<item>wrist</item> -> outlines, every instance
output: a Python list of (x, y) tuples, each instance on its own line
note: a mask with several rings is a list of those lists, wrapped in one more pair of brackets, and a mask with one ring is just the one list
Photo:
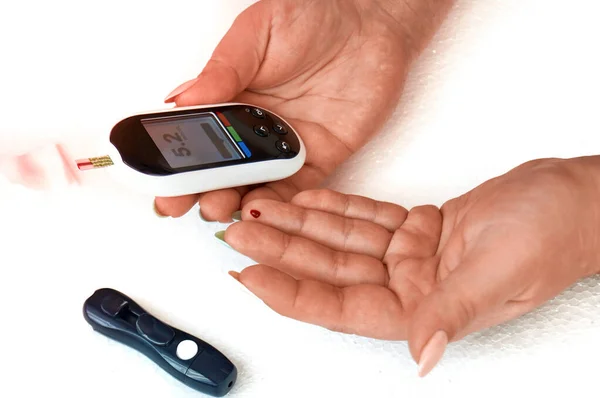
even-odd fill
[(590, 172), (592, 180), (595, 182), (595, 187), (593, 200), (595, 204), (596, 226), (597, 224), (595, 240), (595, 245), (594, 250), (596, 254), (596, 262), (592, 275), (600, 275), (600, 155), (590, 157)]
[(587, 200), (582, 203), (583, 206), (589, 204), (590, 208), (586, 209), (591, 219), (590, 238), (590, 261), (586, 277), (589, 276), (600, 274), (600, 155), (595, 156), (589, 156), (576, 158), (568, 160), (572, 173), (578, 177), (579, 186), (586, 191)]
[[(389, 16), (395, 26), (396, 31), (401, 35), (405, 43), (410, 60), (417, 58), (428, 45), (435, 34), (447, 16), (456, 0), (373, 0), (385, 14)], [(370, 2), (367, 0), (363, 0), (363, 3)]]

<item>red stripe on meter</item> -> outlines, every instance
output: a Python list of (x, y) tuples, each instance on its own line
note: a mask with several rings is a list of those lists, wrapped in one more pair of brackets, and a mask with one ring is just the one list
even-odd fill
[(222, 113), (218, 112), (217, 111), (217, 115), (223, 124), (227, 127), (231, 125), (224, 115)]

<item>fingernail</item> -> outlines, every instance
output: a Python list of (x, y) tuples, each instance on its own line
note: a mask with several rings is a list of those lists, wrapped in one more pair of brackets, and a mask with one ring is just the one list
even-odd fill
[(180, 85), (176, 88), (165, 98), (164, 102), (167, 103), (172, 102), (174, 98), (181, 94), (185, 91), (187, 90), (195, 84), (198, 79), (199, 78), (195, 78), (195, 79), (190, 80)]
[(168, 216), (166, 216), (159, 212), (159, 211), (156, 205), (156, 201), (153, 201), (153, 207), (154, 213), (155, 213), (157, 217), (162, 218), (168, 218)]
[(441, 359), (444, 353), (448, 343), (448, 337), (445, 331), (441, 330), (435, 333), (430, 339), (423, 349), (420, 358), (418, 366), (419, 368), (418, 372), (420, 377), (426, 376), (437, 364)]
[(266, 305), (263, 301), (248, 289), (240, 280), (240, 273), (235, 271), (229, 271), (228, 273), (232, 278), (236, 280), (236, 286), (237, 286), (247, 295), (253, 300), (258, 303), (262, 305)]
[(235, 271), (229, 271), (228, 274), (230, 275), (239, 282), (240, 280), (240, 273)]
[(235, 221), (240, 221), (242, 220), (241, 211), (237, 211), (232, 214), (232, 219)]
[(214, 235), (219, 241), (221, 243), (227, 247), (233, 250), (229, 244), (227, 244), (224, 238), (225, 234), (225, 231), (219, 231), (214, 234)]

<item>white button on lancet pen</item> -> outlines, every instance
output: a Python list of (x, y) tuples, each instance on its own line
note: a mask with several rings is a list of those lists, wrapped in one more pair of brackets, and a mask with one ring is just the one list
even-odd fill
[(177, 356), (182, 360), (188, 360), (192, 358), (197, 354), (198, 350), (198, 346), (194, 341), (188, 340), (184, 340), (178, 344), (176, 352)]

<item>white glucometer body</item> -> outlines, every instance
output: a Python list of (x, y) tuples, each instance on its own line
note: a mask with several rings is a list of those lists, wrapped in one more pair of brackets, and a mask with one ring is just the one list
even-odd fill
[(300, 137), (289, 123), (273, 112), (247, 104), (232, 103), (178, 108), (134, 115), (123, 119), (114, 126), (110, 134), (110, 152), (108, 156), (114, 165), (109, 168), (113, 178), (135, 190), (156, 196), (169, 197), (264, 183), (284, 179), (293, 175), (303, 166), (306, 156), (306, 150)]

